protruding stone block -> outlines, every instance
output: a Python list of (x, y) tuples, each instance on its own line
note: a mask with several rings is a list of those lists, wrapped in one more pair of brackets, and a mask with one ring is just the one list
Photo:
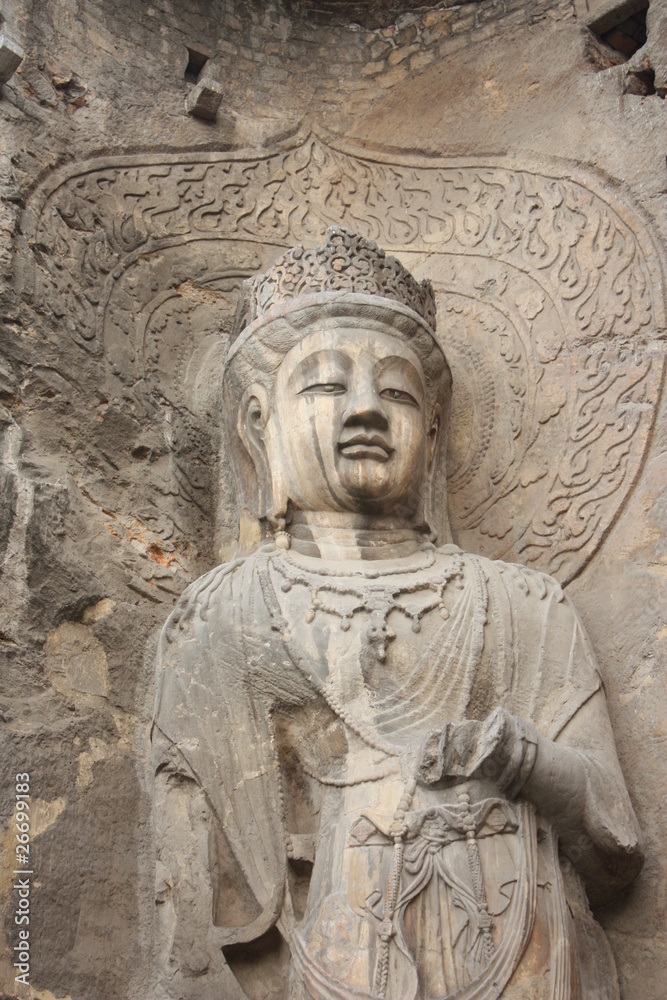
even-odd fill
[(21, 47), (13, 40), (4, 34), (0, 34), (0, 85), (8, 81), (14, 73), (24, 58), (24, 53)]
[(198, 82), (186, 99), (186, 111), (190, 115), (207, 120), (215, 120), (223, 95), (222, 85), (213, 79), (205, 79)]

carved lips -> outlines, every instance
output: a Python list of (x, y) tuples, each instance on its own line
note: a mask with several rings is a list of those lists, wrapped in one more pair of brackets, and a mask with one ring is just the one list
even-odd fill
[(338, 443), (338, 450), (345, 457), (351, 459), (375, 459), (382, 462), (388, 461), (395, 450), (379, 435), (356, 434), (351, 437)]

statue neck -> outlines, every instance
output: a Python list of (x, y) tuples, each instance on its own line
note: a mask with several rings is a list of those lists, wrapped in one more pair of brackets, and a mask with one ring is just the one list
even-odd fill
[(420, 550), (428, 538), (425, 530), (419, 530), (396, 519), (366, 515), (331, 512), (306, 512), (296, 511), (293, 516), (289, 529), (292, 550), (300, 554), (325, 560), (366, 560), (395, 559), (408, 556)]

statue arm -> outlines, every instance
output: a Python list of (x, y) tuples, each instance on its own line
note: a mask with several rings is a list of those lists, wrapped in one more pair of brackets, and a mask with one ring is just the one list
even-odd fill
[(521, 717), (523, 704), (533, 705), (529, 719), (522, 725), (536, 735), (533, 766), (518, 776), (521, 794), (533, 802), (558, 833), (561, 849), (572, 862), (585, 881), (591, 903), (601, 904), (634, 879), (643, 862), (638, 826), (617, 757), (605, 696), (592, 649), (575, 608), (556, 582), (547, 576), (523, 571), (531, 594), (524, 601), (515, 591), (510, 596), (517, 618), (518, 647), (524, 656), (519, 660), (521, 700), (507, 708)]
[(585, 881), (591, 903), (597, 906), (612, 899), (615, 893), (630, 883), (641, 869), (643, 858), (639, 829), (619, 765), (603, 692), (600, 688), (578, 711), (555, 741), (538, 735), (535, 762), (522, 791), (523, 795), (533, 801), (542, 816), (552, 823), (558, 834), (561, 847)]
[(447, 725), (442, 732), (434, 732), (424, 743), (419, 768), (420, 780), (425, 784), (451, 785), (466, 780), (490, 783), (509, 798), (521, 796), (533, 802), (541, 816), (555, 827), (562, 849), (585, 880), (591, 902), (598, 905), (606, 901), (635, 878), (643, 862), (638, 827), (619, 766), (603, 693), (600, 689), (580, 707), (555, 741), (539, 734), (532, 725), (499, 708), (483, 721), (474, 720)]
[(248, 681), (247, 654), (241, 620), (241, 595), (252, 583), (252, 571), (240, 562), (217, 568), (188, 589), (162, 631), (156, 665), (156, 705), (152, 732), (158, 884), (157, 907), (158, 965), (164, 986), (160, 995), (178, 1000), (224, 998), (243, 1000), (244, 994), (225, 961), (221, 948), (256, 940), (276, 923), (282, 911), (287, 865), (275, 752), (271, 736), (268, 705)]
[(162, 1000), (218, 1000), (222, 996), (231, 1000), (248, 1000), (226, 963), (222, 951), (224, 932), (213, 923), (214, 896), (209, 839), (214, 820), (203, 791), (166, 737), (158, 730), (153, 731), (153, 753), (156, 772), (154, 787), (154, 826), (156, 847), (155, 924), (155, 963), (157, 978), (157, 996)]
[[(638, 827), (619, 765), (602, 687), (587, 637), (574, 608), (554, 580), (519, 568), (505, 579), (506, 592), (512, 608), (514, 650), (518, 651), (511, 695), (498, 694), (500, 706), (485, 719), (448, 724), (442, 731), (432, 733), (424, 743), (420, 767), (420, 779), (428, 784), (457, 782), (472, 779), (490, 783), (509, 798), (521, 795), (533, 802), (541, 815), (555, 827), (561, 847), (587, 883), (590, 900), (598, 905), (634, 879), (643, 861)], [(523, 590), (514, 585), (520, 575)], [(532, 706), (526, 719), (526, 706)]]

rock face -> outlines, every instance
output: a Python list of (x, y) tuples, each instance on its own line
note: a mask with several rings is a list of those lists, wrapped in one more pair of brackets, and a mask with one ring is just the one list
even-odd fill
[[(155, 647), (160, 627), (187, 585), (208, 570), (258, 541), (257, 525), (237, 496), (222, 433), (221, 372), (240, 284), (296, 244), (316, 246), (333, 223), (375, 240), (435, 288), (438, 330), (454, 375), (448, 463), (449, 523), (465, 551), (547, 572), (566, 588), (583, 621), (602, 676), (619, 760), (644, 839), (646, 865), (632, 887), (595, 910), (616, 959), (622, 1000), (658, 1000), (663, 996), (666, 850), (661, 808), (666, 692), (659, 660), (664, 630), (663, 402), (665, 170), (661, 4), (652, 2), (634, 52), (609, 47), (642, 13), (604, 4), (603, 15), (565, 2), (484, 2), (461, 5), (357, 4), (143, 3), (71, 5), (47, 0), (33, 11), (12, 0), (0, 10), (0, 31), (25, 58), (3, 85), (0, 100), (0, 312), (2, 355), (0, 515), (4, 834), (0, 995), (27, 996), (11, 957), (29, 926), (29, 980), (37, 996), (103, 1000), (152, 996), (151, 937), (155, 906), (149, 746)], [(17, 924), (16, 828), (17, 775), (30, 774), (30, 925)], [(214, 120), (189, 114), (185, 103), (206, 80), (221, 101)], [(237, 966), (258, 967), (280, 942), (266, 938), (256, 954), (237, 955)], [(268, 972), (256, 995), (281, 996)], [(433, 503), (446, 530), (445, 483)], [(193, 983), (206, 963), (192, 942)]]

